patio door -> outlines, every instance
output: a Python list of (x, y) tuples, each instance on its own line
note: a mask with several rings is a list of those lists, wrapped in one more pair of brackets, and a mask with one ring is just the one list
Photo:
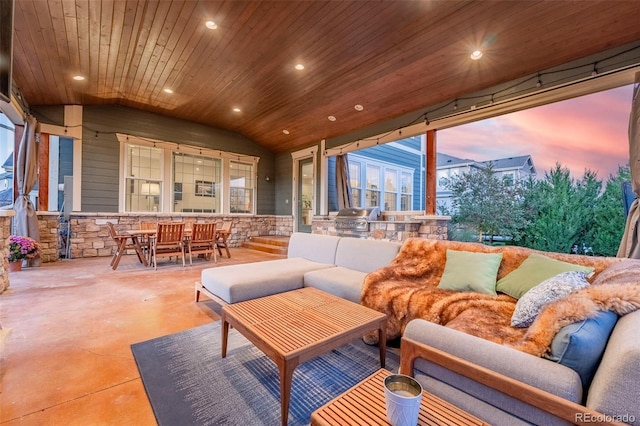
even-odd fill
[(298, 170), (297, 207), (297, 228), (299, 232), (304, 232), (311, 233), (311, 228), (313, 213), (313, 195), (314, 181), (313, 158), (306, 158), (298, 161)]
[(312, 233), (312, 220), (313, 216), (316, 212), (316, 172), (317, 166), (316, 161), (317, 151), (317, 147), (313, 147), (292, 153), (293, 166), (292, 197), (292, 211), (294, 231)]

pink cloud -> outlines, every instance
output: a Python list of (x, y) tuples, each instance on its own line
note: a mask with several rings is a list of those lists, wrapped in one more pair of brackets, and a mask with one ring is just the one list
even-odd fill
[(610, 174), (616, 174), (619, 165), (628, 164), (628, 124), (632, 85), (506, 115), (445, 130), (438, 132), (438, 151), (459, 157), (483, 161), (513, 156), (531, 154), (540, 178), (558, 162), (570, 170), (574, 177), (579, 178), (587, 168), (596, 172), (601, 180), (606, 180)]

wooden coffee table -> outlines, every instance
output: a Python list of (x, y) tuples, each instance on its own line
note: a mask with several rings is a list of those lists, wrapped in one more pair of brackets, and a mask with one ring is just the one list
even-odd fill
[(370, 331), (377, 330), (379, 334), (380, 365), (384, 369), (386, 348), (386, 315), (360, 305), (313, 288), (305, 288), (228, 305), (222, 307), (222, 358), (226, 357), (227, 344), (229, 325), (233, 326), (267, 356), (275, 362), (279, 370), (281, 405), (281, 423), (286, 426), (288, 419), (291, 385), (294, 369), (301, 363), (346, 344)]
[[(386, 415), (386, 409), (383, 382), (384, 378), (392, 373), (382, 368), (358, 384), (312, 413), (311, 418), (311, 426), (345, 426), (368, 425), (389, 425)], [(447, 402), (423, 390), (418, 425), (488, 425), (479, 419)]]

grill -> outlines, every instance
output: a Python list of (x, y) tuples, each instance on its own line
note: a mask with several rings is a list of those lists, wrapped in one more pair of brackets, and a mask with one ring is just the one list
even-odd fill
[(335, 220), (335, 229), (338, 231), (369, 231), (369, 222), (372, 221), (379, 220), (380, 216), (380, 209), (377, 207), (372, 207), (368, 208), (347, 208), (339, 210)]

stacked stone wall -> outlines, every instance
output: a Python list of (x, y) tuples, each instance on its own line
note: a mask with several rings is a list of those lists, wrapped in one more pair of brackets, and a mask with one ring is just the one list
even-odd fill
[(231, 232), (227, 241), (229, 247), (238, 247), (253, 237), (264, 235), (287, 236), (291, 235), (293, 225), (291, 216), (227, 216), (193, 215), (185, 216), (177, 214), (156, 215), (127, 213), (73, 213), (70, 218), (70, 240), (71, 258), (111, 256), (115, 249), (115, 243), (111, 238), (108, 231), (107, 222), (112, 222), (118, 232), (136, 229), (140, 229), (140, 222), (169, 221), (183, 221), (207, 223), (215, 222), (218, 227), (222, 226), (223, 222), (232, 221)]
[(10, 287), (10, 280), (8, 268), (8, 262), (7, 258), (8, 254), (9, 237), (11, 234), (11, 216), (7, 214), (8, 215), (0, 215), (0, 256), (2, 256), (2, 260), (0, 262), (0, 294)]

